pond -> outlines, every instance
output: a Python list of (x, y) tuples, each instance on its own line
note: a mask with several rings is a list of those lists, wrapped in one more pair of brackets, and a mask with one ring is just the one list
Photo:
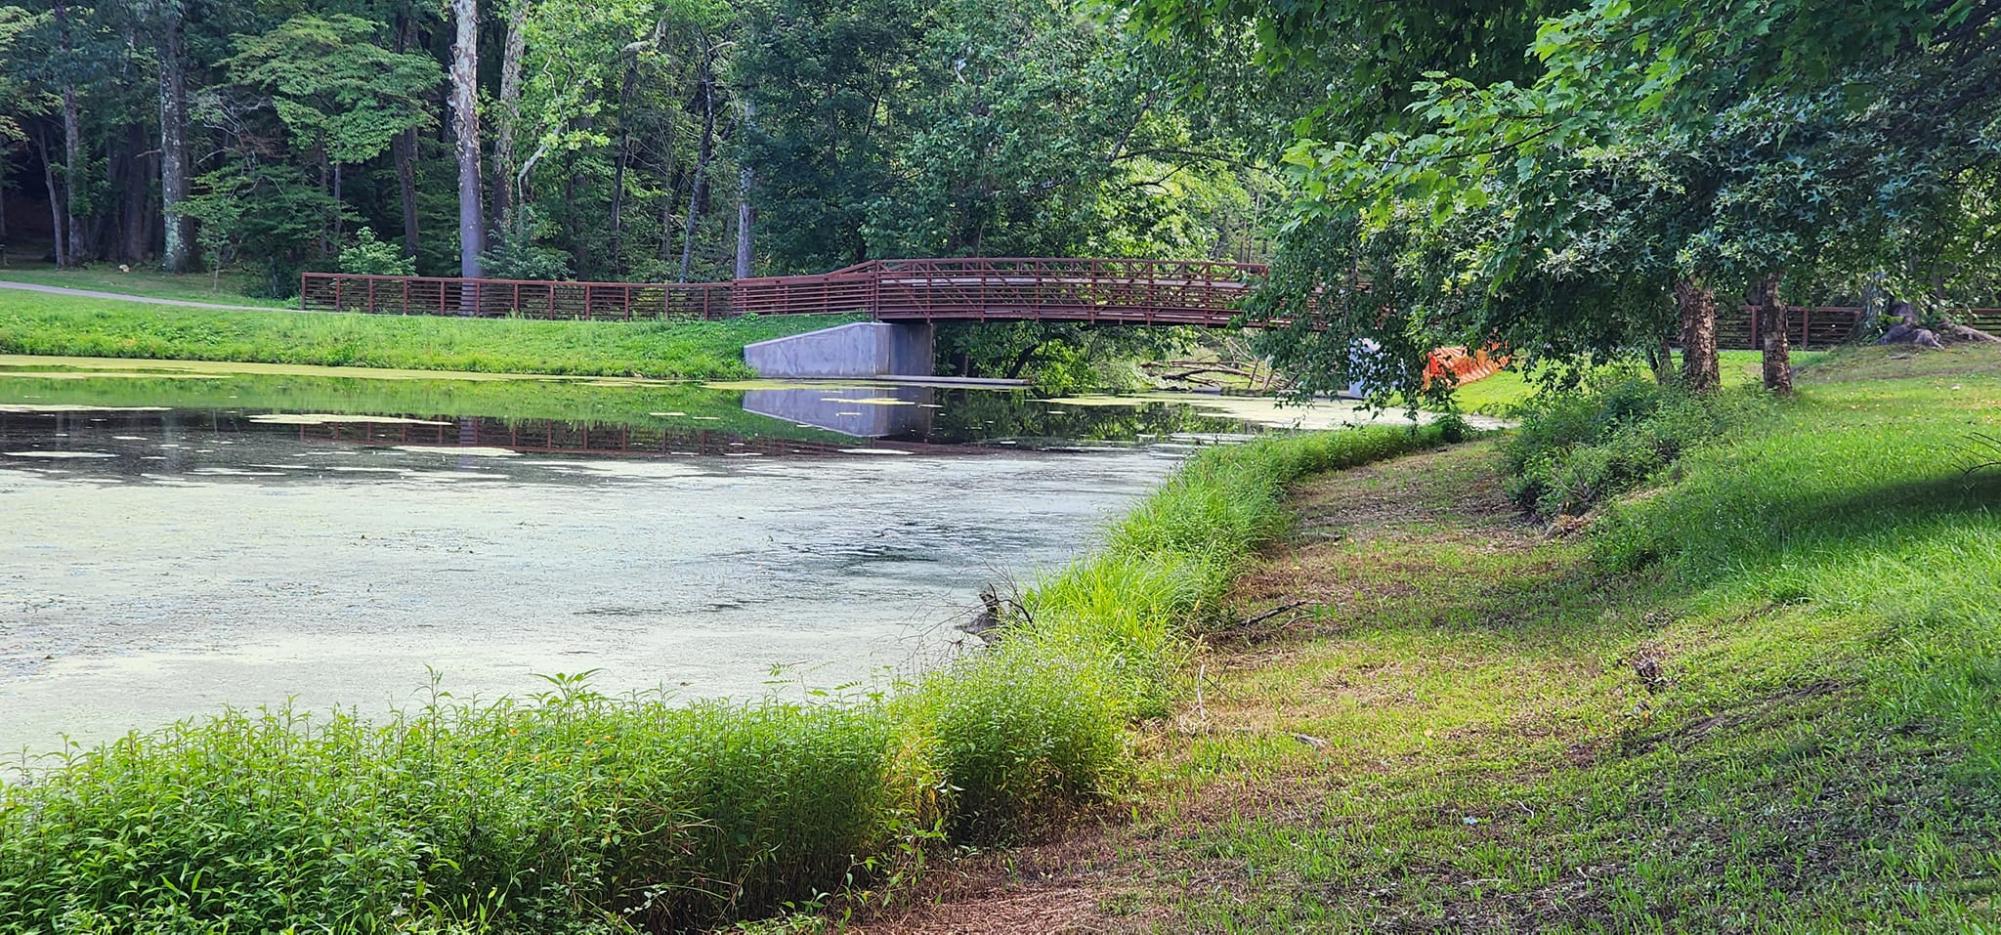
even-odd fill
[(1133, 399), (1036, 400), (1022, 391), (887, 385), (695, 385), (595, 379), (458, 379), (387, 372), (356, 379), (327, 369), (70, 361), (0, 357), (0, 751), (43, 752), (238, 705), (354, 706), (377, 711), (422, 697), (434, 671), (457, 698), (536, 692), (539, 674), (587, 672), (602, 692), (665, 689), (682, 697), (749, 696), (875, 685), (964, 649), (958, 629), (985, 584), (1028, 581), (1093, 547), (1099, 532), (1195, 449), (1305, 420), (1317, 427), (1363, 418), (1349, 405), (1277, 410), (1267, 401), (1162, 394)]

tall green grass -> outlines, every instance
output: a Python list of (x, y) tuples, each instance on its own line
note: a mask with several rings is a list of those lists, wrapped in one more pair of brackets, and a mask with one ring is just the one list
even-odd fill
[(1111, 533), (1107, 548), (1034, 588), (997, 648), (967, 655), (882, 698), (834, 704), (671, 704), (661, 698), (605, 698), (570, 678), (541, 698), (473, 705), (446, 700), (375, 723), (344, 712), (320, 719), (290, 711), (231, 713), (98, 747), (0, 790), (0, 932), (101, 931), (237, 932), (278, 930), (592, 932), (675, 930), (756, 915), (863, 884), (941, 830), (956, 842), (1008, 841), (1071, 809), (1118, 795), (1131, 771), (1126, 729), (1135, 719), (1166, 714), (1183, 685), (1191, 625), (1215, 609), (1235, 569), (1286, 528), (1285, 485), (1300, 477), (1439, 444), (1440, 430), (1374, 429), (1275, 438), (1201, 453)]
[(1233, 576), (1259, 547), (1284, 534), (1292, 518), (1284, 500), (1287, 485), (1308, 474), (1367, 463), (1442, 443), (1442, 429), (1369, 428), (1334, 433), (1285, 436), (1203, 452), (1114, 529), (1101, 553), (1070, 566), (1024, 595), (1023, 610), (995, 650), (966, 659), (931, 677), (905, 705), (944, 791), (948, 830), (958, 839), (985, 842), (1010, 839), (1066, 807), (1107, 798), (1122, 789), (1129, 765), (1122, 726), (1135, 719), (1164, 716), (1183, 690), (1194, 627), (1217, 610)]

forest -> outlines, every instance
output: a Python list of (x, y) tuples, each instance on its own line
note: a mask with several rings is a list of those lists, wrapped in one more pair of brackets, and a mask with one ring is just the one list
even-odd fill
[(0, 8), (0, 162), (6, 195), (0, 242), (69, 267), (94, 262), (159, 265), (177, 271), (222, 265), (252, 270), (270, 294), (294, 292), (301, 269), (514, 277), (684, 281), (829, 269), (882, 255), (1132, 255), (1247, 257), (1258, 251), (1254, 218), (1272, 186), (1221, 126), (1172, 110), (1162, 77), (1167, 52), (1078, 4), (1025, 0), (777, 0), (740, 3), (694, 0), (223, 3), (219, 0), (108, 0), (93, 6), (59, 2)]

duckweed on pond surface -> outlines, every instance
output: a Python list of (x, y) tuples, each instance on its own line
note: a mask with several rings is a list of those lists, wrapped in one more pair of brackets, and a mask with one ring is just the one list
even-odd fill
[[(0, 620), (11, 637), (0, 646), (0, 749), (52, 749), (64, 733), (88, 742), (232, 704), (357, 704), (378, 712), (425, 684), (427, 666), (443, 669), (448, 690), (486, 697), (534, 689), (534, 673), (598, 668), (601, 690), (668, 689), (679, 697), (744, 696), (874, 678), (952, 653), (958, 621), (986, 581), (1052, 568), (1091, 546), (1100, 528), (1201, 443), (1259, 432), (1255, 422), (1204, 415), (1191, 401), (1156, 399), (1121, 407), (1068, 407), (1013, 392), (823, 385), (716, 390), (688, 384), (585, 385), (585, 381), (330, 377), (317, 374), (125, 370), (115, 377), (83, 379), (18, 359), (0, 382), (0, 499), (11, 520), (0, 546)], [(864, 399), (898, 399), (911, 405), (854, 405)]]

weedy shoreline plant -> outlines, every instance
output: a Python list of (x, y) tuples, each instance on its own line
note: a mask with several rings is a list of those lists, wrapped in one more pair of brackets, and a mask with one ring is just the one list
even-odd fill
[(343, 710), (320, 718), (293, 710), (233, 711), (77, 752), (0, 790), (0, 932), (105, 931), (235, 932), (264, 930), (602, 932), (682, 930), (820, 902), (833, 890), (857, 890), (940, 829), (953, 841), (982, 844), (1008, 841), (1073, 808), (1118, 794), (1130, 774), (1127, 725), (1169, 712), (1183, 686), (1191, 626), (1217, 605), (1240, 564), (1286, 529), (1285, 485), (1309, 473), (1361, 464), (1441, 443), (1437, 429), (1379, 428), (1277, 437), (1201, 453), (1111, 532), (1107, 547), (1034, 588), (998, 648), (965, 656), (886, 695), (823, 704), (675, 702), (658, 694), (608, 698), (572, 675), (538, 698), (470, 704), (438, 696), (423, 708), (372, 721)]

